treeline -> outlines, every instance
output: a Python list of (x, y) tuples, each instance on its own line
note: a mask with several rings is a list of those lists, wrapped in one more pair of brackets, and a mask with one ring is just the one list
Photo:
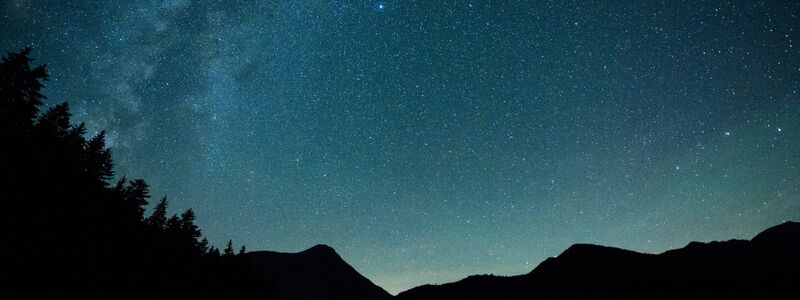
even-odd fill
[(142, 179), (113, 181), (113, 164), (103, 131), (87, 140), (85, 124), (72, 125), (68, 103), (61, 103), (41, 113), (44, 83), (48, 77), (44, 66), (31, 66), (30, 48), (4, 56), (0, 65), (0, 177), (0, 200), (2, 204), (1, 230), (3, 243), (0, 254), (3, 287), (0, 291), (0, 299), (102, 298), (107, 299), (202, 299), (265, 298), (269, 296), (234, 251), (230, 241), (221, 255), (218, 248), (210, 247), (195, 222), (195, 213), (191, 210), (169, 216), (167, 198), (161, 199), (154, 207), (151, 215), (145, 217), (144, 212), (150, 200), (148, 185)]

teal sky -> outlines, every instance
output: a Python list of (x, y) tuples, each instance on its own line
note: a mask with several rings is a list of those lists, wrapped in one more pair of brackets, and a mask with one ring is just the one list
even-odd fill
[(746, 238), (785, 220), (800, 220), (800, 6), (798, 1), (650, 1), (646, 3), (577, 1), (214, 1), (207, 0), (65, 1), (1, 0), (0, 45), (7, 52), (31, 45), (37, 62), (47, 64), (51, 76), (47, 86), (48, 105), (68, 100), (76, 120), (86, 123), (91, 132), (106, 129), (119, 176), (146, 179), (156, 197), (168, 196), (175, 212), (192, 207), (205, 234), (218, 247), (230, 239), (253, 250), (299, 251), (320, 243), (329, 244), (357, 270), (393, 294), (424, 283), (444, 283), (475, 274), (522, 274), (574, 243), (595, 243), (654, 253), (700, 241)]

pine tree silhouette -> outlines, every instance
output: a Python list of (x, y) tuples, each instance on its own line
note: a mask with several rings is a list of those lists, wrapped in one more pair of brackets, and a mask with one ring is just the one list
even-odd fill
[(223, 252), (223, 256), (228, 257), (230, 257), (234, 255), (232, 240), (229, 240)]
[(142, 179), (130, 180), (125, 190), (125, 211), (129, 213), (132, 220), (139, 221), (143, 220), (143, 215), (145, 207), (148, 203), (147, 200), (150, 196), (149, 191), (149, 187)]
[[(105, 131), (101, 131), (98, 135), (89, 140), (86, 146), (86, 155), (84, 159), (84, 169), (88, 178), (96, 178), (103, 187), (107, 187), (109, 181), (113, 176), (113, 165), (110, 152), (105, 145)], [(81, 125), (80, 132), (85, 131)]]
[(47, 80), (48, 76), (45, 70), (45, 66), (31, 67), (30, 63), (34, 60), (28, 57), (32, 49), (26, 48), (17, 53), (10, 53), (4, 57), (0, 63), (0, 126), (3, 138), (24, 135), (28, 133), (39, 111), (39, 107), (45, 97), (41, 94), (41, 90), (44, 86), (43, 81)]
[(166, 217), (168, 205), (167, 197), (163, 197), (155, 206), (152, 214), (146, 219), (146, 223), (150, 226), (156, 229), (161, 230), (166, 228), (167, 219)]

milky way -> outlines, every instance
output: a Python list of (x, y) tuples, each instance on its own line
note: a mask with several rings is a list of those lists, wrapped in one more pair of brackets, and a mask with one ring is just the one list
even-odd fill
[(49, 64), (48, 105), (68, 100), (76, 121), (86, 122), (90, 133), (107, 129), (118, 175), (146, 179), (156, 197), (168, 196), (175, 211), (194, 207), (205, 234), (219, 247), (230, 238), (252, 250), (299, 251), (321, 242), (333, 246), (357, 270), (392, 293), (425, 283), (443, 283), (478, 273), (521, 274), (574, 243), (595, 243), (657, 253), (690, 242), (749, 237), (768, 226), (800, 216), (800, 1), (771, 1), (622, 3), (559, 1), (310, 1), (39, 1), (1, 0), (0, 47), (7, 52), (31, 45), (37, 62)]

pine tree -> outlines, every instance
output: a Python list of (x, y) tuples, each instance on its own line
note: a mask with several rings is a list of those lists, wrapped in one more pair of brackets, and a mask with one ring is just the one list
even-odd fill
[[(38, 118), (35, 126), (40, 134), (52, 135), (56, 138), (63, 138), (69, 133), (71, 126), (70, 120), (72, 115), (69, 111), (69, 104), (65, 102), (56, 105), (44, 112), (41, 117)], [(81, 133), (81, 138), (83, 138)]]
[(220, 257), (220, 252), (218, 248), (212, 246), (208, 253), (209, 253), (210, 256), (215, 257)]
[(163, 197), (155, 206), (152, 214), (146, 219), (146, 223), (150, 226), (157, 229), (162, 230), (166, 228), (167, 222), (167, 217), (166, 217), (168, 205), (167, 197)]
[(196, 217), (192, 209), (188, 209), (182, 213), (180, 219), (180, 227), (183, 232), (189, 237), (193, 239), (201, 238), (201, 233), (198, 227), (194, 222)]
[(208, 243), (209, 245), (207, 238), (203, 238), (200, 242), (199, 244), (199, 248), (203, 254), (207, 253), (208, 251)]
[(239, 251), (239, 254), (243, 254), (246, 253), (246, 249), (244, 245), (242, 245)]
[(39, 112), (39, 107), (45, 97), (41, 94), (41, 90), (44, 86), (43, 82), (48, 78), (44, 65), (32, 68), (30, 64), (33, 60), (29, 56), (31, 49), (25, 48), (19, 52), (6, 54), (0, 62), (0, 131), (3, 137), (24, 136), (32, 126), (34, 120)]
[(138, 222), (143, 220), (144, 207), (148, 204), (147, 200), (150, 196), (149, 191), (149, 186), (141, 179), (137, 179), (129, 182), (129, 183), (125, 190), (125, 211), (130, 214), (133, 219)]
[(180, 224), (180, 235), (179, 239), (185, 243), (186, 250), (187, 250), (194, 255), (201, 255), (207, 251), (198, 239), (202, 238), (202, 234), (198, 226), (194, 222), (196, 217), (192, 209), (188, 209), (181, 215)]
[(181, 221), (177, 214), (173, 214), (167, 221), (166, 223), (165, 230), (166, 231), (168, 235), (173, 235), (173, 237), (179, 234), (181, 230)]
[(234, 251), (233, 247), (232, 240), (229, 240), (226, 247), (223, 252), (223, 256), (229, 257), (234, 255)]
[(86, 143), (86, 150), (85, 165), (84, 169), (88, 178), (98, 181), (104, 186), (108, 186), (108, 182), (113, 176), (113, 165), (110, 151), (105, 146), (105, 131), (102, 131)]

